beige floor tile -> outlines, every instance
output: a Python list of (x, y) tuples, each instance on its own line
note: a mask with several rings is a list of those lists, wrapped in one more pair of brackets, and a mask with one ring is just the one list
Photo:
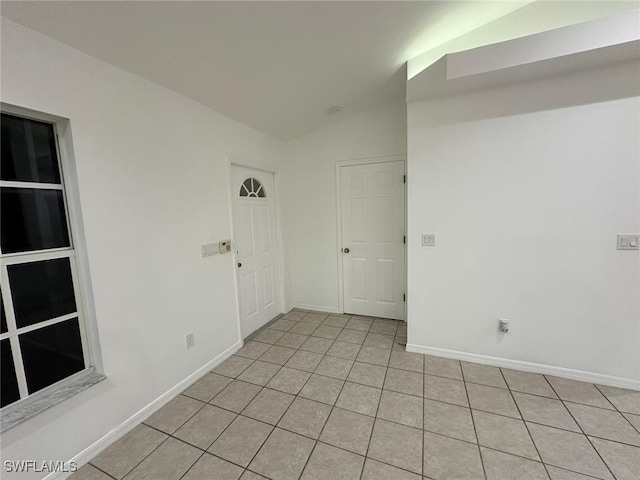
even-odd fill
[(89, 464), (86, 464), (80, 468), (69, 477), (70, 480), (112, 480), (112, 477), (111, 477), (95, 467)]
[(282, 417), (289, 406), (293, 401), (295, 397), (292, 395), (267, 388), (265, 388), (256, 396), (242, 412), (242, 415), (273, 425), (276, 425)]
[(345, 326), (346, 329), (368, 332), (371, 327), (373, 323), (373, 320), (354, 317), (352, 317)]
[(121, 438), (112, 444), (91, 460), (91, 463), (110, 475), (115, 478), (121, 479), (166, 439), (167, 435), (143, 424), (140, 424)]
[(428, 477), (436, 479), (475, 480), (484, 480), (483, 467), (477, 445), (453, 439), (428, 432), (424, 432), (424, 467), (423, 474)]
[(295, 321), (299, 321), (308, 314), (307, 313), (307, 312), (296, 310), (291, 310), (291, 311), (285, 314), (282, 318), (291, 320)]
[(476, 443), (476, 437), (471, 412), (469, 408), (452, 405), (427, 399), (424, 399), (424, 429), (431, 432), (440, 434), (466, 441)]
[(353, 382), (379, 388), (383, 387), (387, 369), (381, 366), (363, 363), (356, 361), (353, 366), (346, 380)]
[(624, 413), (624, 417), (635, 427), (638, 432), (640, 432), (640, 415), (636, 415), (632, 414)]
[(308, 313), (308, 314), (304, 316), (301, 320), (301, 321), (314, 324), (319, 325), (324, 322), (328, 316), (327, 314), (317, 313)]
[(593, 406), (614, 410), (614, 408), (611, 404), (598, 390), (595, 386), (589, 383), (582, 382), (551, 376), (545, 376), (557, 394), (562, 400)]
[(297, 349), (300, 348), (309, 337), (310, 336), (290, 332), (286, 332), (276, 343), (276, 345)]
[(621, 414), (617, 412), (584, 405), (576, 404), (565, 402), (566, 406), (582, 429), (585, 434), (619, 442), (640, 446), (640, 435)]
[(618, 480), (636, 480), (639, 478), (640, 466), (640, 448), (600, 439), (592, 438), (591, 436), (591, 441), (602, 458)]
[(311, 373), (300, 370), (283, 367), (278, 372), (267, 385), (267, 387), (283, 392), (295, 395), (297, 395), (310, 377)]
[(383, 389), (423, 397), (423, 375), (420, 373), (404, 370), (400, 370), (388, 367)]
[(553, 398), (557, 398), (557, 396), (543, 375), (507, 369), (501, 369), (510, 390), (514, 391)]
[(481, 447), (481, 453), (487, 478), (487, 480), (511, 480), (515, 479), (538, 480), (550, 480), (543, 463), (518, 457), (505, 453)]
[(383, 390), (377, 415), (380, 418), (409, 426), (418, 428), (422, 428), (423, 424), (423, 398), (415, 396)]
[(207, 374), (184, 391), (182, 394), (204, 402), (208, 402), (228, 385), (232, 380), (231, 378), (212, 373), (207, 373)]
[(310, 335), (317, 329), (318, 325), (310, 323), (304, 322), (298, 322), (289, 332), (294, 333), (305, 335)]
[(264, 362), (271, 363), (279, 365), (283, 365), (295, 354), (297, 350), (295, 349), (273, 345), (264, 354), (259, 357), (259, 360)]
[(373, 364), (382, 366), (386, 367), (389, 363), (391, 351), (387, 349), (383, 349), (374, 347), (362, 346), (357, 356), (356, 360), (360, 362)]
[(277, 372), (281, 366), (269, 363), (268, 363), (257, 360), (246, 369), (243, 373), (238, 376), (238, 380), (262, 386), (265, 386)]
[(328, 326), (323, 324), (318, 327), (313, 333), (312, 336), (334, 340), (338, 337), (342, 329), (337, 327)]
[(341, 358), (349, 360), (355, 360), (362, 346), (359, 345), (345, 342), (335, 341), (327, 352), (327, 355)]
[(364, 461), (364, 457), (318, 442), (301, 476), (301, 480), (348, 480), (359, 479), (363, 468)]
[(238, 465), (246, 467), (251, 461), (271, 432), (273, 427), (264, 423), (242, 416), (238, 416), (232, 423), (209, 448), (208, 451), (213, 454)]
[(586, 436), (550, 427), (528, 423), (529, 430), (544, 463), (580, 473), (607, 480), (614, 479), (590, 443)]
[(342, 390), (336, 403), (336, 406), (344, 409), (371, 416), (375, 416), (377, 411), (382, 390), (373, 387), (347, 382), (346, 382)]
[(302, 472), (313, 449), (315, 442), (308, 438), (276, 428), (264, 444), (249, 466), (249, 469), (274, 480), (297, 480)]
[(332, 315), (330, 315), (324, 321), (322, 325), (325, 325), (335, 327), (342, 329), (347, 323), (349, 321), (349, 317), (345, 317), (345, 318)]
[(367, 457), (418, 474), (422, 474), (423, 450), (423, 432), (417, 429), (379, 419), (377, 419), (372, 433), (369, 449), (367, 453)]
[(365, 463), (361, 480), (422, 480), (419, 475), (403, 470), (369, 458), (367, 458)]
[(593, 480), (594, 477), (584, 475), (574, 472), (548, 465), (545, 466), (550, 476), (551, 480)]
[(473, 410), (473, 416), (479, 443), (480, 445), (534, 460), (540, 461), (538, 454), (525, 425), (522, 420), (515, 419), (479, 411)]
[(509, 390), (471, 383), (467, 383), (466, 387), (471, 408), (516, 418), (521, 418), (518, 410)]
[(398, 326), (395, 322), (374, 321), (369, 331), (369, 332), (373, 333), (377, 333), (387, 335), (395, 336)]
[(283, 318), (280, 318), (280, 319), (276, 321), (269, 325), (270, 330), (271, 329), (278, 330), (286, 332), (290, 330), (299, 322)]
[(274, 344), (283, 336), (285, 332), (280, 331), (267, 328), (263, 330), (253, 337), (252, 336), (251, 340), (264, 343), (270, 344)]
[(244, 346), (237, 351), (235, 355), (252, 359), (256, 359), (271, 347), (267, 344), (253, 341), (247, 341)]
[(312, 374), (308, 381), (298, 395), (301, 397), (332, 405), (335, 403), (342, 388), (345, 382), (341, 380), (320, 375)]
[(463, 380), (461, 366), (458, 360), (449, 359), (427, 355), (424, 355), (424, 373), (439, 376), (460, 380)]
[(206, 452), (190, 469), (181, 480), (202, 480), (206, 479), (227, 480), (238, 480), (243, 472), (242, 468), (210, 454)]
[(210, 405), (206, 405), (172, 435), (173, 436), (199, 448), (206, 450), (231, 423), (237, 415), (229, 411)]
[(345, 328), (340, 334), (337, 338), (338, 341), (348, 342), (362, 345), (367, 335), (367, 332), (347, 329)]
[(238, 413), (240, 413), (261, 390), (259, 386), (237, 380), (229, 385), (208, 403)]
[(315, 370), (322, 359), (324, 355), (317, 353), (304, 351), (302, 350), (298, 350), (285, 365), (287, 367), (305, 371), (310, 372), (316, 371)]
[(372, 417), (334, 407), (321, 434), (319, 440), (323, 442), (361, 455), (365, 455), (371, 434), (374, 422)]
[(278, 424), (279, 427), (314, 439), (318, 438), (322, 430), (331, 411), (331, 406), (310, 400), (298, 397), (294, 401), (284, 415)]
[(305, 342), (300, 348), (300, 350), (308, 351), (321, 354), (325, 354), (329, 349), (333, 343), (332, 340), (316, 337), (309, 337)]
[(597, 385), (597, 387), (618, 410), (622, 412), (640, 415), (640, 391), (636, 391), (613, 387)]
[(390, 358), (389, 367), (421, 373), (422, 375), (424, 368), (424, 356), (421, 354), (398, 351), (393, 351)]
[(364, 341), (363, 345), (366, 346), (391, 349), (393, 347), (394, 337), (392, 336), (374, 333), (368, 333)]
[(558, 428), (574, 431), (578, 433), (583, 433), (562, 402), (559, 400), (516, 392), (513, 395), (524, 419), (528, 421)]
[(503, 378), (499, 368), (495, 367), (467, 362), (461, 362), (465, 382), (468, 382), (506, 389), (508, 388)]
[(316, 369), (315, 373), (326, 376), (343, 380), (346, 379), (353, 364), (353, 361), (335, 357), (325, 356)]
[(144, 423), (150, 426), (169, 434), (172, 434), (199, 410), (206, 404), (199, 401), (182, 395), (178, 395), (144, 421)]
[(221, 375), (232, 378), (235, 378), (239, 375), (248, 367), (253, 363), (253, 360), (248, 358), (242, 357), (235, 355), (233, 355), (226, 360), (214, 369), (212, 372)]
[(469, 406), (466, 390), (464, 382), (447, 378), (430, 375), (424, 375), (424, 397), (429, 399), (457, 405), (467, 407)]
[(202, 454), (202, 451), (181, 441), (174, 438), (169, 438), (147, 457), (126, 476), (126, 480), (178, 480), (186, 473)]

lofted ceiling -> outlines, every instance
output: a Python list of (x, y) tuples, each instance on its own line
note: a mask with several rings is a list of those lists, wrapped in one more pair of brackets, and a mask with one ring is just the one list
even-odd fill
[[(526, 1), (433, 1), (243, 2), (134, 1), (30, 2), (2, 1), (1, 14), (11, 20), (40, 32), (88, 54), (180, 93), (237, 121), (285, 141), (298, 137), (339, 119), (385, 102), (404, 99), (406, 79), (405, 64), (407, 60), (530, 3)], [(340, 113), (329, 116), (324, 111), (335, 104), (343, 107)]]

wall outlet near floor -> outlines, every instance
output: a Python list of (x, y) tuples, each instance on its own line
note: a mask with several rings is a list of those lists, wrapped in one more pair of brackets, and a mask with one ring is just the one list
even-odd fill
[(509, 320), (505, 319), (499, 319), (499, 323), (498, 326), (499, 332), (504, 333), (509, 333)]
[(195, 345), (194, 334), (192, 333), (190, 333), (186, 335), (186, 348), (190, 348), (194, 346)]
[(640, 235), (636, 234), (618, 234), (617, 237), (617, 250), (636, 250), (640, 249)]

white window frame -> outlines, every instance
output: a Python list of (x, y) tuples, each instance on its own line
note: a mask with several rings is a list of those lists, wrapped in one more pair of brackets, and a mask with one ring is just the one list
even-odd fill
[[(82, 390), (89, 385), (104, 379), (101, 355), (84, 230), (70, 124), (68, 119), (0, 102), (0, 112), (53, 125), (61, 181), (61, 185), (7, 181), (0, 180), (0, 186), (5, 187), (57, 189), (62, 191), (70, 243), (70, 247), (6, 254), (0, 254), (0, 281), (4, 292), (3, 301), (8, 328), (11, 332), (0, 334), (0, 340), (10, 339), (13, 358), (21, 398), (0, 410), (3, 431)], [(69, 258), (76, 304), (76, 312), (17, 329), (8, 276), (7, 266), (60, 258)], [(77, 315), (84, 357), (84, 369), (51, 385), (29, 395), (19, 346), (18, 335), (76, 317)], [(64, 389), (65, 395), (51, 395)], [(33, 408), (36, 403), (40, 408)]]

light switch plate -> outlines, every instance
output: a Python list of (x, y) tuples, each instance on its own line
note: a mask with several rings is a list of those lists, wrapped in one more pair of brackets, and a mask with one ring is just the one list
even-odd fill
[(231, 251), (231, 240), (224, 240), (219, 242), (218, 247), (219, 245), (219, 253), (222, 254), (227, 253)]
[(617, 234), (617, 250), (640, 250), (640, 234)]
[(435, 242), (436, 238), (435, 234), (422, 234), (422, 245), (425, 246), (435, 246)]

